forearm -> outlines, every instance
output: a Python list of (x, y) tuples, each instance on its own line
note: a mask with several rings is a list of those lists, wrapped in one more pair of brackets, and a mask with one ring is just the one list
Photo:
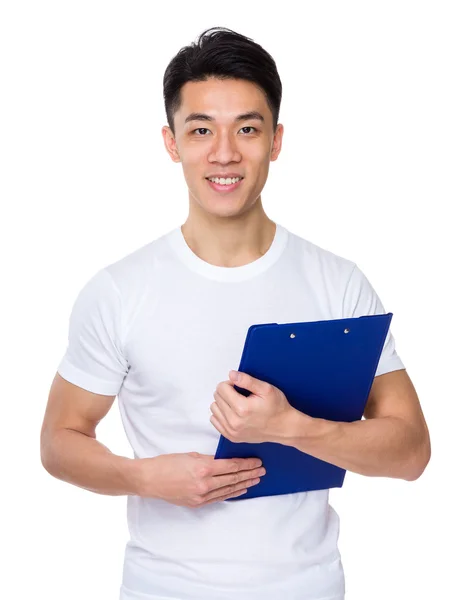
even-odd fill
[(42, 464), (49, 473), (59, 479), (96, 493), (115, 496), (136, 494), (135, 469), (135, 459), (119, 456), (114, 454), (96, 439), (75, 430), (61, 429), (56, 432), (43, 444), (42, 453)]
[(420, 443), (414, 431), (401, 419), (391, 417), (369, 419), (352, 422), (338, 422), (313, 418), (296, 410), (290, 414), (285, 427), (281, 443), (292, 446), (315, 457), (361, 475), (386, 477), (410, 480), (416, 479), (420, 475), (421, 453)]

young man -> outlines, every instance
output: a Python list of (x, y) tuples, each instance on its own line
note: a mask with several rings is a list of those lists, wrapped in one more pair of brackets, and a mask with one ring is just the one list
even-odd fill
[[(230, 30), (218, 28), (203, 33), (196, 44), (182, 49), (168, 66), (163, 82), (168, 126), (162, 129), (166, 149), (173, 161), (181, 163), (189, 191), (189, 213), (187, 222), (96, 273), (79, 293), (71, 313), (68, 347), (52, 385), (42, 430), (42, 462), (53, 476), (100, 494), (128, 494), (128, 520), (131, 538), (127, 544), (120, 598), (124, 600), (196, 599), (205, 600), (344, 600), (344, 575), (338, 546), (339, 518), (328, 502), (328, 489), (230, 502), (221, 500), (241, 495), (263, 475), (257, 459), (213, 460), (220, 434), (237, 441), (279, 441), (358, 474), (416, 480), (431, 457), (429, 435), (416, 392), (388, 332), (363, 420), (347, 424), (316, 419), (292, 409), (281, 390), (243, 374), (238, 384), (254, 392), (248, 399), (234, 391), (231, 370), (238, 365), (248, 327), (254, 323), (314, 321), (385, 313), (379, 298), (358, 266), (295, 235), (265, 215), (260, 196), (271, 164), (281, 152), (283, 126), (278, 123), (282, 86), (272, 57), (255, 42)], [(134, 459), (114, 455), (96, 439), (95, 429), (118, 395), (122, 421), (134, 453)]]

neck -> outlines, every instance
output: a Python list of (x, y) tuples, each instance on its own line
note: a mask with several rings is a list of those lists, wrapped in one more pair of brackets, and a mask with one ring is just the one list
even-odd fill
[(234, 217), (216, 217), (215, 215), (190, 213), (186, 221), (181, 227), (182, 233), (187, 244), (198, 257), (212, 265), (226, 267), (237, 267), (253, 262), (265, 254), (272, 244), (276, 229), (276, 223), (268, 218), (263, 209)]

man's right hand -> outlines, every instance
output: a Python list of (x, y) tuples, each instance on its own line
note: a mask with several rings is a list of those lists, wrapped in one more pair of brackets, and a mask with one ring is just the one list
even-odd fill
[(214, 455), (206, 455), (195, 452), (160, 455), (156, 457), (135, 460), (138, 495), (142, 497), (159, 498), (176, 505), (197, 508), (208, 504), (244, 494), (250, 486), (257, 484), (265, 473), (261, 460), (256, 458), (214, 459)]

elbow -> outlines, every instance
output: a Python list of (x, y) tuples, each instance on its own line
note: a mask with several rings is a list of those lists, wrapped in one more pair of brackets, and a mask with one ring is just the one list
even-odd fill
[(431, 446), (429, 436), (424, 444), (414, 453), (410, 462), (410, 467), (404, 479), (408, 481), (415, 481), (421, 477), (427, 466), (431, 458)]
[(43, 467), (48, 473), (52, 475), (52, 465), (53, 447), (52, 445), (53, 437), (50, 432), (43, 428), (41, 433), (40, 440), (40, 457), (41, 463)]
[(48, 455), (45, 451), (43, 447), (41, 447), (40, 451), (40, 455), (41, 463), (44, 469), (50, 474), (52, 474), (51, 469), (50, 460)]

